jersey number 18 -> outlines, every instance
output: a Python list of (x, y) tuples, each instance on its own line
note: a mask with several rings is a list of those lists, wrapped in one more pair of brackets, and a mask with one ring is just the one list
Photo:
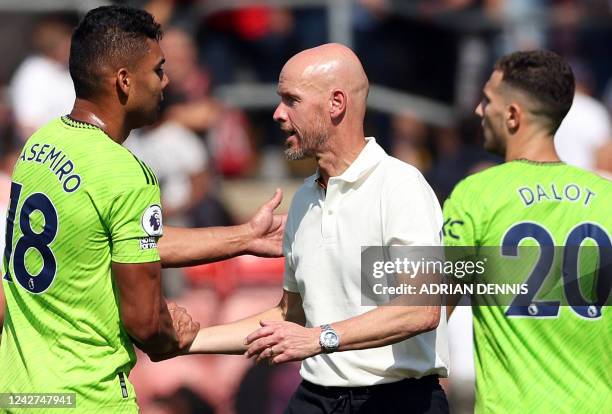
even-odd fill
[[(11, 256), (13, 260), (14, 277), (22, 287), (32, 293), (39, 294), (47, 290), (51, 285), (56, 275), (57, 269), (57, 263), (54, 255), (49, 246), (56, 236), (58, 231), (58, 217), (56, 209), (50, 199), (44, 193), (33, 193), (26, 198), (18, 213), (17, 208), (22, 189), (22, 184), (13, 182), (11, 188), (9, 210), (7, 216), (6, 234), (4, 256), (4, 262), (6, 271), (4, 277), (7, 281), (12, 281), (12, 276), (9, 268)], [(42, 269), (35, 275), (30, 273), (25, 264), (26, 252), (30, 249), (35, 249), (41, 255), (43, 262)], [(44, 226), (41, 232), (37, 233), (32, 227), (31, 216), (35, 211), (39, 211), (44, 216)], [(19, 226), (22, 234), (15, 244), (13, 253), (13, 232), (16, 217), (19, 217)]]

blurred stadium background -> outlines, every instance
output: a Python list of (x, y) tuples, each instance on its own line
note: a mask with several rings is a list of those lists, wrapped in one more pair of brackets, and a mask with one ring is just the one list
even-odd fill
[[(353, 48), (362, 60), (371, 83), (366, 130), (393, 155), (421, 169), (442, 202), (461, 178), (501, 161), (481, 150), (480, 122), (472, 113), (495, 59), (514, 50), (547, 47), (570, 59), (579, 85), (574, 105), (556, 138), (560, 155), (568, 162), (612, 177), (612, 136), (609, 117), (612, 109), (612, 0), (273, 0), (265, 1), (203, 0), (115, 1), (147, 9), (163, 24), (166, 34), (161, 44), (167, 57), (166, 70), (170, 78), (160, 124), (133, 133), (125, 144), (155, 170), (160, 180), (166, 223), (191, 226), (227, 225), (245, 220), (279, 186), (285, 191), (284, 210), (300, 182), (315, 170), (313, 161), (285, 162), (282, 153), (283, 138), (271, 119), (277, 100), (275, 82), (284, 62), (297, 51), (327, 42), (340, 42)], [(112, 2), (95, 0), (0, 0), (0, 209), (6, 212), (12, 167), (25, 139), (46, 121), (70, 111), (74, 94), (67, 67), (71, 29), (86, 10)], [(143, 413), (280, 413), (299, 381), (298, 364), (279, 366), (255, 365), (239, 356), (192, 356), (154, 364), (142, 353), (130, 378), (136, 387)], [(269, 307), (280, 298), (283, 260), (246, 257), (196, 268), (168, 271), (164, 278), (166, 294), (189, 310), (204, 326), (231, 321)], [(451, 320), (452, 376), (445, 382), (454, 412), (470, 412), (473, 381), (470, 314), (466, 307)]]

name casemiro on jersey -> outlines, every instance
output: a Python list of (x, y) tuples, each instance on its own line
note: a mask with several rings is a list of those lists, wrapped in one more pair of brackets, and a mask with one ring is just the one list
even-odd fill
[(64, 192), (71, 193), (77, 190), (81, 184), (81, 178), (79, 174), (74, 173), (75, 165), (61, 150), (50, 144), (42, 144), (36, 143), (30, 147), (24, 149), (19, 158), (20, 160), (28, 162), (33, 162), (41, 164), (47, 164), (50, 170), (57, 176), (58, 180), (62, 185)]

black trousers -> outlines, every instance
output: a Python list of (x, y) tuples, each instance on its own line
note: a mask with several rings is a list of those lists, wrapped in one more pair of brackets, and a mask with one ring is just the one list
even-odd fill
[(303, 381), (291, 399), (284, 414), (393, 414), (397, 413), (416, 414), (449, 414), (449, 408), (445, 393), (439, 384), (438, 377), (433, 375), (417, 379), (405, 379), (397, 382), (364, 387), (324, 387)]

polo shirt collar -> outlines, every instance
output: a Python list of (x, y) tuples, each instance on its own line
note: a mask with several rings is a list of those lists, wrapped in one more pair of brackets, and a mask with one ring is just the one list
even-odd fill
[[(330, 179), (338, 180), (350, 183), (356, 182), (361, 177), (373, 168), (387, 155), (383, 148), (378, 145), (374, 137), (366, 137), (366, 144), (358, 156), (353, 162), (340, 176), (332, 177)], [(312, 185), (320, 185), (319, 182), (320, 174), (318, 168), (316, 173), (305, 179), (306, 182)]]
[(356, 181), (369, 172), (386, 156), (385, 152), (376, 142), (375, 137), (366, 137), (366, 144), (358, 156), (340, 176), (332, 177), (333, 179), (351, 183)]

